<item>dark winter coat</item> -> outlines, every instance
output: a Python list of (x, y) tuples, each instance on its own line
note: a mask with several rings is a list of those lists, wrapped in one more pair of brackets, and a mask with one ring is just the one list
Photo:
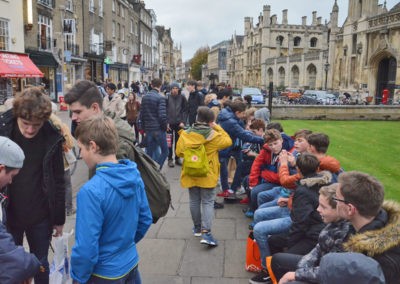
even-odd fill
[(166, 102), (166, 98), (157, 92), (157, 90), (153, 89), (146, 94), (142, 99), (141, 109), (140, 114), (141, 127), (145, 132), (150, 131), (160, 131), (158, 130), (166, 131), (167, 127), (167, 119)]
[(221, 126), (229, 135), (233, 143), (233, 145), (225, 150), (220, 152), (221, 155), (225, 157), (229, 157), (232, 150), (237, 147), (240, 152), (241, 148), (241, 143), (243, 142), (256, 143), (261, 145), (264, 144), (264, 139), (256, 135), (251, 132), (244, 129), (244, 125), (242, 121), (235, 115), (229, 106), (222, 109), (218, 116), (217, 121)]
[(204, 95), (200, 92), (196, 91), (189, 93), (188, 104), (188, 118), (189, 126), (193, 126), (191, 125), (196, 122), (197, 110), (199, 106), (203, 106), (204, 104)]
[(334, 223), (329, 223), (321, 232), (318, 239), (318, 243), (314, 249), (311, 252), (304, 256), (302, 258), (298, 264), (298, 268), (295, 272), (295, 279), (298, 281), (304, 281), (308, 283), (318, 283), (318, 278), (319, 266), (321, 259), (325, 254), (333, 252), (343, 252), (343, 241), (347, 236), (349, 232), (349, 222), (342, 220)]
[(7, 232), (5, 226), (0, 222), (0, 283), (20, 283), (25, 280), (34, 276), (39, 270), (41, 264), (36, 257), (32, 254), (26, 252), (22, 246), (16, 246), (13, 239), (12, 235)]
[(301, 240), (305, 238), (313, 240), (317, 243), (320, 232), (325, 226), (317, 209), (319, 205), (319, 190), (322, 186), (330, 184), (332, 179), (331, 172), (324, 171), (315, 175), (306, 177), (299, 181), (300, 185), (296, 188), (293, 199), (293, 203), (291, 213), (292, 224), (290, 228), (289, 235), (288, 247), (290, 247), (297, 243)]
[(379, 213), (372, 222), (368, 224), (352, 235), (344, 244), (344, 250), (351, 252), (357, 252), (362, 253), (375, 259), (380, 264), (385, 276), (386, 283), (390, 284), (399, 283), (400, 275), (400, 204), (393, 201), (385, 201)]
[(178, 125), (181, 123), (186, 124), (188, 115), (188, 104), (185, 96), (180, 94), (176, 95), (167, 94), (167, 119), (169, 124), (172, 125)]
[[(63, 225), (65, 222), (65, 193), (64, 172), (64, 168), (62, 144), (64, 140), (63, 136), (52, 125), (49, 121), (46, 121), (43, 126), (47, 143), (45, 145), (45, 155), (43, 161), (43, 185), (42, 190), (48, 198), (50, 215), (49, 218), (51, 226), (56, 225)], [(0, 115), (0, 136), (4, 136), (10, 138), (13, 130), (14, 120), (12, 110), (10, 110)]]

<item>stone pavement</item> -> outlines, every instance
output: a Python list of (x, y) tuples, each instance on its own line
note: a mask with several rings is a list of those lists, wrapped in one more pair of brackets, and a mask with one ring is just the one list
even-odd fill
[[(165, 163), (164, 171), (171, 185), (172, 204), (175, 210), (170, 209), (166, 216), (151, 226), (146, 236), (138, 245), (140, 260), (139, 267), (143, 284), (223, 284), (227, 283), (234, 284), (248, 283), (253, 274), (245, 271), (244, 266), (249, 219), (245, 218), (242, 212), (243, 205), (237, 204), (226, 204), (224, 209), (215, 210), (215, 218), (213, 224), (213, 235), (219, 241), (219, 245), (213, 249), (199, 243), (201, 238), (194, 237), (192, 233), (192, 223), (190, 215), (188, 194), (187, 190), (181, 188), (179, 179), (181, 167), (169, 168)], [(87, 179), (87, 168), (83, 161), (79, 160), (77, 168), (72, 178), (74, 200), (80, 187)], [(68, 218), (64, 230), (69, 232), (75, 225), (75, 215)], [(57, 113), (69, 125), (69, 119), (66, 112)], [(73, 246), (73, 237), (69, 244)]]

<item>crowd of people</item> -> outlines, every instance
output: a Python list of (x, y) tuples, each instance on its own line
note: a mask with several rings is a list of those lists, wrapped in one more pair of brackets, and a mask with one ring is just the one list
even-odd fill
[[(222, 83), (208, 91), (201, 82), (188, 81), (183, 91), (177, 82), (166, 87), (160, 79), (153, 79), (146, 92), (141, 93), (136, 84), (122, 83), (119, 87), (110, 82), (104, 85), (83, 80), (76, 83), (65, 95), (65, 101), (70, 107), (72, 132), (53, 114), (50, 99), (38, 88), (29, 88), (13, 100), (12, 109), (0, 115), (0, 185), (2, 189), (0, 199), (5, 213), (0, 215), (0, 260), (0, 283), (22, 282), (34, 277), (36, 283), (49, 283), (48, 253), (51, 237), (62, 235), (66, 215), (76, 214), (76, 235), (71, 257), (71, 275), (76, 283), (141, 283), (136, 245), (145, 235), (151, 224), (152, 219), (142, 179), (135, 163), (130, 160), (133, 145), (144, 147), (148, 156), (158, 163), (160, 171), (166, 162), (168, 167), (181, 166), (181, 186), (189, 190), (189, 206), (193, 223), (192, 232), (205, 246), (214, 247), (219, 244), (212, 234), (214, 209), (224, 209), (224, 203), (216, 202), (216, 196), (222, 197), (226, 202), (248, 204), (244, 212), (261, 254), (261, 271), (248, 281), (254, 283), (397, 283), (400, 275), (400, 205), (392, 201), (384, 201), (384, 188), (380, 182), (370, 175), (355, 171), (345, 172), (337, 159), (327, 154), (330, 140), (327, 134), (300, 129), (292, 135), (287, 135), (279, 123), (270, 121), (268, 108), (253, 108), (249, 102), (240, 98), (232, 100), (232, 90)], [(77, 140), (81, 157), (88, 166), (90, 180), (78, 190), (76, 210), (72, 205), (68, 153), (73, 147), (73, 139)], [(228, 167), (234, 160), (236, 165), (233, 175), (230, 180)], [(25, 235), (31, 254), (21, 247)]]

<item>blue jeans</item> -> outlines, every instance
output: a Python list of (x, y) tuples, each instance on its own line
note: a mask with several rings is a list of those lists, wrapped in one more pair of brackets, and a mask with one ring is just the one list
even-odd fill
[(15, 244), (18, 245), (23, 245), (23, 238), (25, 232), (29, 246), (31, 254), (32, 253), (37, 257), (41, 264), (44, 268), (44, 271), (39, 271), (34, 278), (35, 284), (49, 284), (49, 270), (48, 253), (50, 244), (51, 236), (52, 231), (48, 220), (46, 219), (40, 223), (29, 227), (20, 228), (9, 226), (8, 229), (9, 233), (13, 236)]
[(281, 193), (281, 189), (283, 188), (278, 186), (266, 191), (260, 192), (257, 197), (257, 203), (259, 208), (264, 208), (272, 206), (277, 206), (277, 200), (282, 196)]
[(191, 187), (189, 190), (189, 205), (193, 223), (195, 228), (201, 228), (202, 230), (211, 231), (213, 216), (214, 218), (214, 207), (215, 193), (215, 189), (211, 188)]
[(138, 266), (137, 266), (131, 270), (128, 274), (123, 277), (119, 279), (113, 280), (101, 278), (96, 276), (92, 276), (87, 283), (88, 284), (141, 284), (141, 280), (140, 273), (139, 274)]
[(257, 208), (258, 206), (257, 201), (258, 194), (264, 191), (270, 190), (275, 187), (278, 187), (279, 185), (266, 182), (268, 183), (263, 183), (259, 184), (252, 189), (250, 193), (251, 195), (250, 206), (250, 210), (254, 212)]
[(166, 139), (166, 132), (161, 130), (156, 130), (158, 131), (147, 131), (146, 134), (146, 153), (155, 161), (160, 165), (160, 169), (161, 169), (168, 155), (168, 147)]
[(256, 210), (254, 216), (255, 225), (254, 228), (253, 233), (260, 250), (261, 259), (263, 268), (266, 268), (266, 257), (271, 255), (270, 246), (269, 248), (268, 239), (270, 235), (279, 234), (288, 232), (292, 222), (289, 214), (290, 214), (288, 207), (283, 207), (275, 206), (277, 207), (264, 208)]

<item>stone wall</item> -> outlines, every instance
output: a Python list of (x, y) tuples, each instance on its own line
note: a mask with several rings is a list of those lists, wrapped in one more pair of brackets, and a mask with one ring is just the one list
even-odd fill
[(291, 106), (272, 106), (272, 119), (293, 119), (316, 120), (387, 120), (400, 121), (400, 106), (355, 106), (351, 105), (347, 106), (302, 106), (295, 105)]

